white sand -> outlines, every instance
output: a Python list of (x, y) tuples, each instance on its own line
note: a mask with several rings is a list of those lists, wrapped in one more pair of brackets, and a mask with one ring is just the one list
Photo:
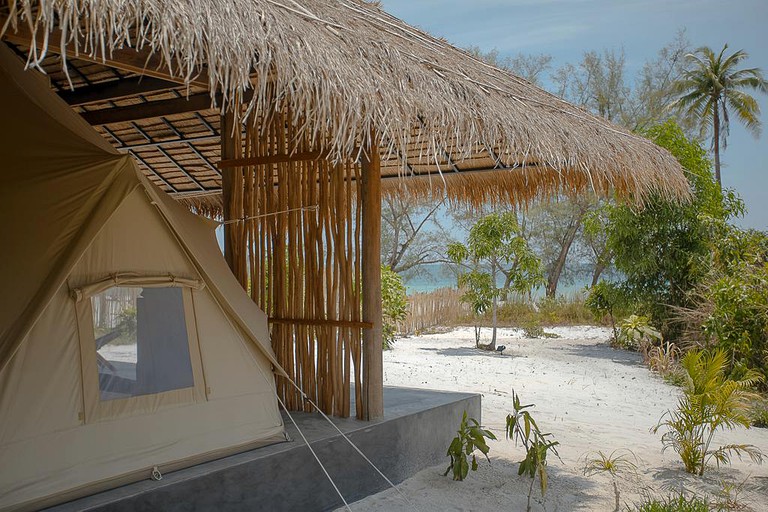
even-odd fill
[[(563, 337), (558, 339), (524, 339), (518, 330), (500, 329), (498, 343), (507, 346), (503, 356), (476, 350), (472, 328), (463, 328), (447, 333), (400, 339), (384, 357), (385, 385), (482, 393), (482, 423), (494, 431), (500, 441), (491, 442), (491, 465), (482, 459), (479, 471), (470, 474), (463, 483), (441, 475), (449, 463), (424, 470), (401, 484), (400, 488), (415, 507), (411, 507), (392, 489), (367, 498), (352, 505), (354, 511), (512, 511), (525, 510), (529, 479), (517, 476), (518, 461), (523, 458), (523, 450), (504, 438), (504, 419), (512, 409), (512, 389), (519, 393), (524, 403), (536, 403), (533, 413), (542, 429), (551, 432), (561, 444), (559, 448), (562, 463), (553, 457), (550, 461), (550, 486), (544, 501), (538, 493), (532, 510), (562, 511), (579, 510), (613, 510), (614, 499), (609, 476), (584, 477), (582, 471), (585, 453), (630, 448), (639, 458), (637, 473), (620, 481), (622, 502), (633, 503), (645, 492), (665, 493), (672, 489), (683, 489), (713, 496), (721, 489), (723, 481), (738, 485), (744, 482), (738, 499), (755, 511), (768, 510), (768, 462), (761, 466), (745, 461), (708, 471), (703, 478), (688, 476), (674, 451), (661, 452), (660, 433), (655, 435), (649, 432), (666, 410), (674, 407), (679, 391), (643, 367), (638, 354), (615, 350), (606, 345), (609, 330), (592, 327), (546, 329)], [(716, 443), (752, 443), (768, 453), (768, 429), (740, 429), (717, 436)], [(490, 330), (484, 330), (484, 337), (490, 336)]]

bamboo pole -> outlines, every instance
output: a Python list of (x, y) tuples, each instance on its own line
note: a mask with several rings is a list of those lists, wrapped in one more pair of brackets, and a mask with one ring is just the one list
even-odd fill
[[(220, 128), (221, 138), (221, 152), (222, 158), (231, 159), (235, 157), (235, 149), (233, 129), (234, 125), (234, 111), (227, 111), (221, 118), (221, 124)], [(223, 219), (225, 222), (234, 219), (232, 208), (233, 184), (233, 178), (237, 168), (230, 167), (222, 170), (222, 203)], [(234, 226), (231, 224), (224, 224), (224, 249), (225, 259), (232, 272), (236, 273), (234, 260), (233, 235)]]
[(381, 181), (379, 152), (375, 142), (375, 137), (372, 132), (369, 153), (363, 156), (362, 167), (361, 207), (362, 211), (362, 302), (363, 320), (372, 323), (373, 327), (363, 331), (363, 390), (364, 396), (362, 420), (372, 420), (383, 416), (382, 308), (381, 287), (381, 258), (380, 254), (381, 234)]

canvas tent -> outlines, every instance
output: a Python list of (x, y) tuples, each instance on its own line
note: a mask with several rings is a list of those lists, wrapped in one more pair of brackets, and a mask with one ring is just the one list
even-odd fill
[(275, 395), (273, 371), (281, 372), (271, 349), (266, 317), (244, 292), (227, 267), (214, 237), (215, 224), (197, 217), (156, 188), (141, 174), (131, 156), (119, 154), (49, 89), (41, 75), (23, 71), (23, 62), (0, 44), (0, 99), (5, 118), (0, 153), (0, 238), (3, 250), (0, 278), (4, 289), (0, 301), (0, 509), (35, 508), (150, 476), (155, 466), (162, 472), (282, 439), (284, 430)]

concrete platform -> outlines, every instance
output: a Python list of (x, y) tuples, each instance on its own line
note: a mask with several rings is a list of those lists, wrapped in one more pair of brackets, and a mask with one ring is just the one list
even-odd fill
[[(325, 511), (341, 506), (341, 501), (289, 420), (285, 417), (286, 429), (292, 441), (253, 450), (164, 475), (161, 481), (143, 481), (47, 509), (56, 512), (91, 511), (130, 512), (149, 511)], [(480, 420), (481, 396), (474, 394), (441, 392), (404, 388), (385, 388), (385, 418), (374, 422), (334, 418), (334, 422), (392, 482), (398, 483), (427, 467), (446, 461), (445, 452), (465, 410), (472, 416)], [(345, 497), (350, 503), (387, 488), (387, 484), (322, 417), (316, 414), (294, 413), (293, 417)]]

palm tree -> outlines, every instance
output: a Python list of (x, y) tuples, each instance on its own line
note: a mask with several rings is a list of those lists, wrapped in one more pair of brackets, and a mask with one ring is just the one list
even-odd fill
[(768, 93), (768, 85), (759, 68), (738, 69), (738, 64), (749, 56), (743, 49), (725, 57), (727, 43), (717, 56), (710, 47), (701, 47), (691, 54), (686, 55), (688, 66), (679, 80), (673, 86), (674, 91), (678, 96), (671, 106), (680, 110), (686, 115), (700, 124), (703, 138), (712, 126), (712, 144), (715, 160), (715, 171), (717, 183), (721, 187), (720, 158), (720, 144), (726, 149), (729, 130), (729, 118), (730, 112), (736, 113), (737, 119), (757, 138), (761, 132), (760, 108), (755, 98), (743, 91), (748, 88)]

